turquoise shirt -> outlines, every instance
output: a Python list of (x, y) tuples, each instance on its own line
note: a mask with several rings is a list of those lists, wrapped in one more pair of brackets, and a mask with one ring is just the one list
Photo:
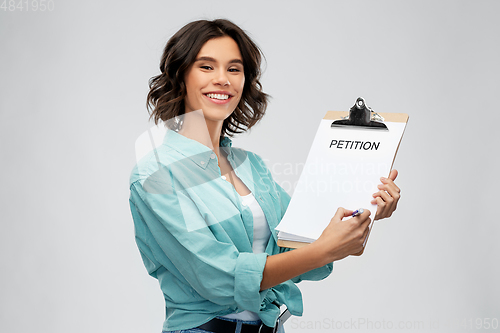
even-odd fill
[(296, 284), (302, 280), (321, 280), (332, 272), (332, 263), (260, 292), (263, 270), (268, 256), (289, 250), (277, 246), (277, 233), (275, 229), (284, 214), (291, 197), (275, 182), (265, 164), (258, 155), (241, 149), (231, 147), (231, 141), (228, 137), (221, 140), (221, 146), (236, 174), (254, 195), (263, 210), (272, 234), (265, 253), (257, 254), (252, 253), (253, 231), (253, 216), (249, 208), (242, 205), (240, 197), (231, 184), (222, 178), (216, 155), (211, 149), (172, 130), (168, 130), (162, 144), (138, 163), (131, 174), (130, 183), (130, 205), (135, 227), (136, 241), (148, 273), (159, 281), (166, 302), (166, 319), (163, 326), (164, 331), (186, 329), (196, 327), (216, 317), (245, 310), (256, 312), (266, 325), (273, 326), (279, 314), (279, 305), (285, 304), (293, 315), (302, 315), (302, 296)]

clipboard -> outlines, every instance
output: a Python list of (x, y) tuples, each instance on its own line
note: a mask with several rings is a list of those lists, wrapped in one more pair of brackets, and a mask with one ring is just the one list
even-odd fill
[(328, 111), (322, 119), (294, 193), (284, 217), (276, 228), (278, 232), (278, 247), (299, 248), (316, 240), (330, 221), (338, 207), (354, 210), (360, 208), (369, 208), (373, 220), (377, 205), (371, 205), (372, 194), (378, 191), (377, 186), (380, 182), (379, 178), (390, 174), (409, 116), (403, 113), (376, 113), (366, 105), (365, 100), (359, 97), (350, 111)]

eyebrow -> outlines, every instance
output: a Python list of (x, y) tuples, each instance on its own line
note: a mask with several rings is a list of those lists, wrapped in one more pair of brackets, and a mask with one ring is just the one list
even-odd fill
[[(202, 61), (218, 62), (214, 59), (215, 58), (204, 56), (196, 59), (195, 62)], [(234, 59), (228, 62), (231, 63), (229, 64), (236, 63), (243, 65), (243, 61), (240, 59)]]

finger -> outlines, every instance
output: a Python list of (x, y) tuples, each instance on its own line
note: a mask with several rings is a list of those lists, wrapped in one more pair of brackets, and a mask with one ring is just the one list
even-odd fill
[(375, 198), (377, 206), (377, 211), (375, 217), (376, 220), (381, 219), (387, 217), (385, 216), (387, 205), (387, 203), (380, 197)]
[(366, 228), (363, 232), (363, 233), (360, 239), (363, 242), (360, 244), (359, 251), (355, 251), (357, 252), (351, 255), (358, 256), (359, 256), (363, 254), (365, 247), (364, 243), (365, 244), (369, 235), (371, 231), (371, 229), (370, 228)]
[(393, 204), (395, 200), (388, 192), (384, 191), (380, 191), (380, 197), (385, 203), (386, 208), (390, 209)]
[(392, 215), (392, 208), (394, 200), (385, 192), (382, 192), (380, 197), (377, 198), (377, 204), (379, 209), (380, 207), (380, 210), (377, 209), (377, 219), (382, 219), (388, 217)]
[(365, 220), (370, 220), (369, 217), (371, 214), (371, 213), (368, 209), (364, 209), (364, 212), (361, 214), (354, 217), (352, 218), (355, 218), (359, 220), (361, 225), (367, 221)]
[(385, 184), (379, 184), (377, 187), (379, 190), (388, 192), (392, 197), (399, 199), (400, 193), (400, 189), (392, 182)]
[(367, 224), (365, 229), (363, 233), (363, 242), (365, 241), (369, 234), (371, 230), (369, 227), (369, 226), (371, 222), (371, 220), (370, 218), (368, 222), (370, 222), (370, 223)]
[(352, 218), (347, 220), (348, 222), (349, 220), (353, 227), (354, 228), (362, 228), (363, 224), (365, 224), (365, 223), (368, 218), (369, 221), (369, 217), (371, 213), (369, 210), (365, 209), (362, 210), (364, 210), (363, 213), (352, 217)]
[(399, 193), (400, 191), (399, 187), (389, 178), (387, 178), (381, 177), (380, 181), (381, 179), (382, 184), (378, 185), (378, 188), (381, 189), (383, 189), (379, 186), (385, 185), (388, 188), (394, 189), (395, 191)]
[(366, 234), (367, 230), (369, 230), (370, 222), (371, 224), (371, 219), (367, 216), (362, 217), (362, 215), (359, 215), (350, 220), (353, 224), (353, 231), (355, 228), (356, 232), (357, 233), (353, 235), (360, 240), (364, 241)]
[(380, 197), (377, 198), (377, 203), (380, 210), (377, 210), (377, 219), (381, 219), (383, 218), (390, 217), (396, 208), (397, 204), (397, 200), (389, 196), (386, 192), (382, 192)]
[(382, 196), (383, 191), (381, 191), (377, 193), (375, 197), (375, 200), (378, 207), (377, 208), (377, 212), (379, 212), (383, 210), (387, 204), (383, 199)]
[(343, 215), (344, 219), (346, 217), (351, 217), (354, 212), (355, 211), (351, 210), (344, 209), (344, 217)]
[(346, 208), (340, 207), (339, 207), (334, 215), (332, 219), (342, 220), (344, 218), (352, 215), (353, 211), (345, 209)]
[[(380, 197), (385, 201), (389, 203), (390, 205), (389, 209), (395, 210), (398, 202), (400, 198), (400, 194), (399, 190), (396, 186), (381, 185), (377, 186), (382, 190), (373, 195), (374, 198), (379, 197)], [(390, 200), (387, 200), (387, 196), (383, 196), (383, 193), (385, 193), (392, 197), (393, 201), (389, 199)], [(371, 204), (375, 204), (374, 199)]]
[(368, 218), (365, 218), (367, 219), (363, 221), (360, 226), (363, 228), (370, 229), (368, 228), (371, 222), (371, 220), (368, 216)]
[[(377, 199), (377, 198), (381, 198), (384, 191), (380, 191), (375, 193), (371, 196), (374, 198), (371, 202), (372, 204), (381, 205), (385, 205), (384, 201), (383, 200), (379, 202)], [(377, 208), (377, 211), (379, 211), (379, 208)]]
[(398, 171), (396, 169), (392, 169), (394, 170), (391, 170), (389, 177), (389, 180), (390, 178), (393, 182), (397, 177), (398, 175)]

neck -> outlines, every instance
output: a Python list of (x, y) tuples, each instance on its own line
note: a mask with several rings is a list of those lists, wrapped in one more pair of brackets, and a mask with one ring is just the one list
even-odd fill
[(197, 141), (211, 149), (219, 156), (220, 137), (222, 129), (223, 122), (219, 121), (211, 121), (205, 118), (201, 110), (189, 111), (183, 115), (183, 123), (182, 127), (179, 131), (179, 133), (186, 137)]

